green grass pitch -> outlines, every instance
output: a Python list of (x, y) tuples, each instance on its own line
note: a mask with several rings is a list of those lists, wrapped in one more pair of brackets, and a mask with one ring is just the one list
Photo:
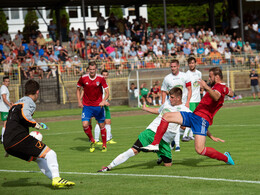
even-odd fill
[[(42, 131), (43, 137), (43, 141), (57, 153), (60, 171), (63, 178), (76, 182), (76, 186), (71, 189), (53, 190), (49, 179), (39, 172), (37, 164), (33, 162), (29, 163), (13, 157), (4, 158), (4, 147), (0, 146), (0, 194), (54, 194), (157, 194), (251, 194), (259, 194), (260, 188), (260, 168), (259, 164), (260, 160), (260, 106), (251, 106), (247, 107), (224, 108), (218, 112), (215, 118), (214, 123), (210, 130), (214, 136), (224, 139), (226, 143), (218, 143), (214, 142), (208, 138), (206, 145), (214, 148), (221, 152), (230, 151), (236, 164), (235, 166), (229, 166), (222, 162), (197, 155), (194, 150), (193, 142), (181, 143), (181, 152), (173, 152), (173, 167), (158, 166), (156, 163), (157, 155), (153, 153), (141, 153), (137, 156), (131, 158), (126, 162), (116, 167), (112, 171), (105, 173), (96, 173), (102, 166), (106, 166), (119, 154), (125, 151), (132, 146), (140, 132), (144, 130), (155, 117), (155, 115), (147, 115), (123, 117), (116, 117), (112, 118), (112, 131), (114, 139), (118, 144), (108, 145), (108, 153), (101, 153), (101, 146), (98, 146), (94, 153), (89, 153), (89, 148), (90, 144), (81, 127), (81, 121), (68, 121), (50, 122), (46, 124), (50, 127), (50, 131)], [(31, 171), (33, 172), (11, 172), (5, 170)]]

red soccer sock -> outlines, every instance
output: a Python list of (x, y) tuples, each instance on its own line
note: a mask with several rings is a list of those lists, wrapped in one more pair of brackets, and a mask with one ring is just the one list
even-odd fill
[(95, 142), (94, 138), (92, 134), (92, 128), (89, 126), (85, 128), (83, 127), (85, 133), (89, 138), (91, 141), (91, 142)]
[(107, 140), (106, 136), (107, 138), (106, 129), (105, 127), (101, 129), (101, 134), (103, 145), (104, 146), (106, 147), (106, 140)]
[(205, 147), (201, 153), (199, 154), (202, 155), (207, 156), (214, 159), (220, 160), (225, 162), (229, 161), (228, 160), (227, 156), (226, 156), (223, 154), (219, 152), (213, 148), (209, 147)]
[(154, 142), (153, 140), (152, 145), (154, 145), (159, 144), (162, 138), (168, 127), (169, 123), (168, 121), (167, 121), (163, 118), (162, 117), (160, 124), (157, 129), (157, 131), (154, 137)]

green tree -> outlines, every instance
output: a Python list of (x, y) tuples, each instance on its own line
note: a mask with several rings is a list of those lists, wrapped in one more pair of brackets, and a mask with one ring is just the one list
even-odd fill
[[(209, 21), (208, 14), (209, 6), (208, 4), (204, 4), (199, 6), (195, 5), (180, 6), (174, 5), (167, 5), (166, 9), (167, 17), (167, 23), (171, 25), (175, 25), (179, 26), (183, 25), (186, 27), (190, 25), (194, 26), (195, 25), (206, 25)], [(160, 6), (154, 6), (148, 7), (148, 20), (152, 27), (156, 27), (159, 25), (164, 25), (164, 14), (163, 7), (162, 5)], [(215, 5), (215, 16), (217, 16), (221, 15), (221, 10), (222, 3), (218, 3), (216, 4)]]
[(112, 7), (111, 5), (110, 12), (110, 13), (114, 13), (114, 14), (118, 19), (122, 19), (123, 17), (123, 13), (122, 9), (120, 5), (113, 5)]
[(37, 15), (35, 11), (29, 9), (25, 17), (24, 23), (25, 25), (23, 29), (23, 33), (24, 39), (28, 42), (29, 42), (29, 38), (31, 34), (33, 31), (37, 31), (39, 28), (38, 16)]
[(6, 16), (2, 8), (0, 8), (0, 34), (4, 33), (4, 32), (8, 31), (8, 27), (7, 20)]

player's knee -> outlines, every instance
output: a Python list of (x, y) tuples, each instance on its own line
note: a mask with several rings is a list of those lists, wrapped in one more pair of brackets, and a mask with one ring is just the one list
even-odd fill
[(45, 158), (50, 158), (48, 157), (53, 158), (57, 158), (57, 155), (55, 151), (51, 149), (46, 153)]
[(131, 148), (133, 151), (136, 156), (139, 152), (139, 151), (134, 148)]
[(200, 147), (195, 147), (195, 150), (197, 154), (201, 155), (203, 154), (201, 154), (204, 148)]

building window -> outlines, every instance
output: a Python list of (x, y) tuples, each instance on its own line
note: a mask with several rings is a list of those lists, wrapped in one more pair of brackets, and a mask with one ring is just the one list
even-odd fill
[(75, 6), (70, 6), (72, 7), (68, 7), (68, 13), (70, 18), (78, 18), (78, 16), (77, 7)]
[(9, 19), (9, 12), (8, 8), (7, 8), (3, 10), (5, 15), (8, 21)]
[(129, 16), (135, 16), (135, 8), (134, 7), (130, 7), (128, 8)]
[(47, 19), (51, 19), (52, 18), (52, 14), (50, 9), (46, 9), (46, 17)]
[(110, 6), (105, 6), (105, 16), (108, 17), (109, 17), (110, 13)]
[(22, 10), (23, 15), (23, 19), (25, 19), (25, 17), (28, 12), (28, 10), (27, 9), (23, 10), (25, 9)]
[(11, 19), (19, 19), (19, 9), (15, 8), (11, 8), (10, 11), (11, 9)]
[[(85, 6), (85, 17), (86, 17), (90, 16), (88, 14), (88, 6)], [(83, 18), (83, 10), (81, 8), (81, 15)]]
[(99, 13), (99, 7), (97, 6), (91, 6), (91, 17), (98, 17)]

